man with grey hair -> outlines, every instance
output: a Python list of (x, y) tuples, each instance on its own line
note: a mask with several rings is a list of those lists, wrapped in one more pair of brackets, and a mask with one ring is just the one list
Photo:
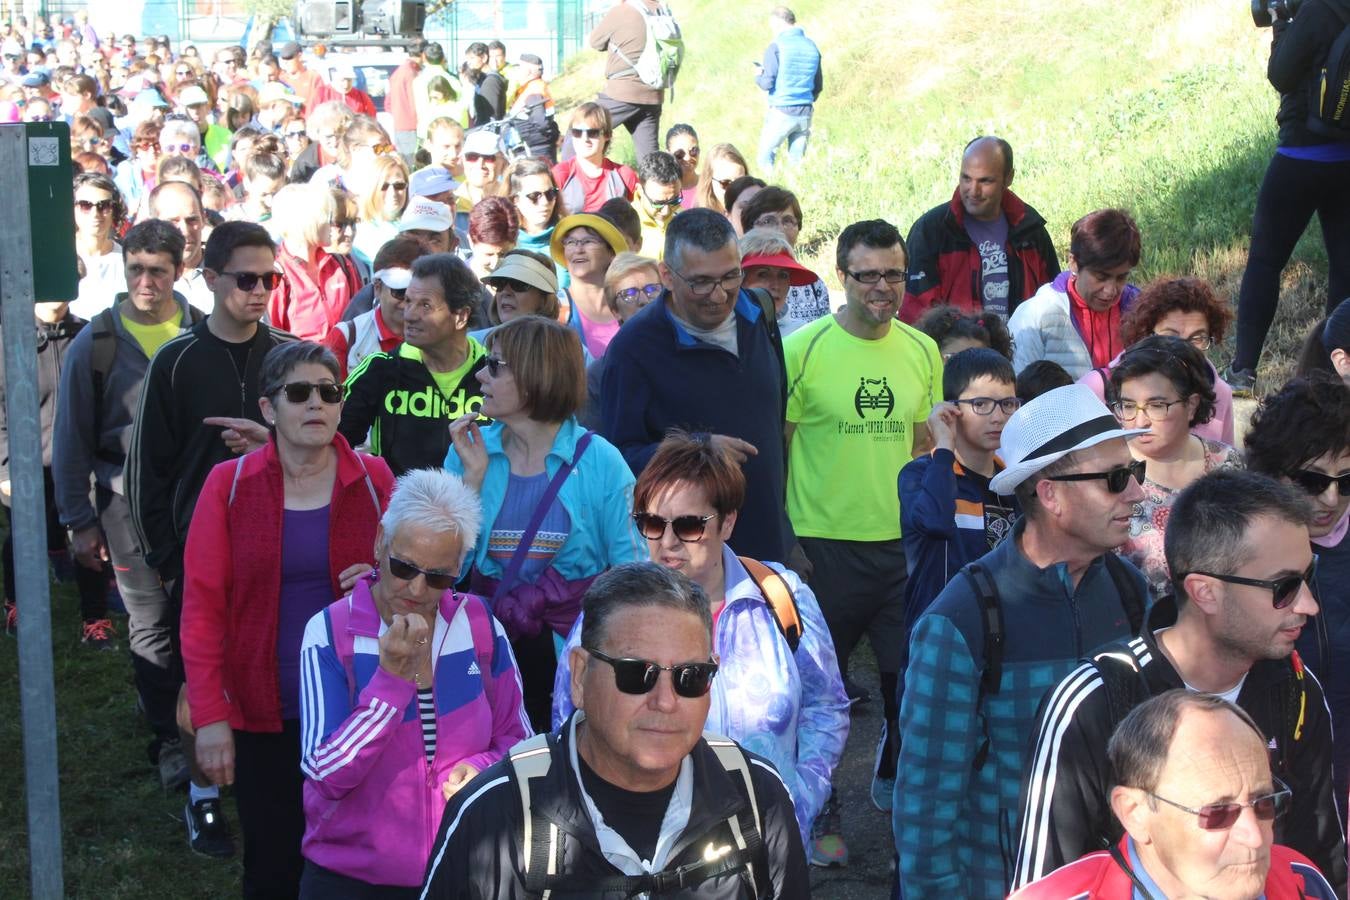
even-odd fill
[(1040, 714), (1033, 757), (1025, 772), (1014, 887), (1024, 886), (1088, 852), (1118, 840), (1122, 827), (1111, 815), (1110, 787), (1116, 779), (1105, 751), (1106, 740), (1131, 707), (1154, 695), (1181, 687), (1220, 695), (1245, 710), (1268, 737), (1274, 773), (1294, 791), (1288, 814), (1277, 827), (1279, 841), (1312, 858), (1334, 884), (1345, 885), (1345, 852), (1332, 784), (1331, 719), (1319, 681), (1293, 651), (1297, 637), (1319, 610), (1308, 583), (1315, 569), (1308, 536), (1309, 508), (1297, 490), (1258, 473), (1224, 469), (1209, 474), (1182, 491), (1172, 508), (1165, 536), (1165, 550), (1175, 595), (1155, 602), (1140, 636), (1098, 649), (1050, 692)]
[(1148, 592), (1141, 572), (1111, 551), (1127, 538), (1134, 504), (1143, 498), (1141, 465), (1133, 461), (1126, 440), (1141, 431), (1124, 429), (1088, 388), (1073, 384), (1045, 393), (1013, 413), (1002, 434), (1004, 469), (989, 482), (996, 494), (1015, 493), (1025, 514), (1005, 541), (952, 579), (914, 626), (899, 721), (902, 738), (892, 813), (902, 889), (906, 897), (1003, 897), (1008, 889), (1004, 857), (1037, 708), (1046, 689), (1066, 675), (1085, 651), (1139, 630)]
[(528, 740), (457, 793), (445, 810), (428, 871), (423, 898), (521, 898), (554, 892), (569, 896), (635, 896), (682, 889), (681, 896), (696, 898), (752, 897), (781, 898), (809, 897), (809, 880), (791, 799), (773, 766), (729, 740), (702, 732), (718, 664), (712, 654), (710, 605), (704, 591), (680, 574), (653, 562), (621, 564), (598, 577), (584, 596), (581, 645), (571, 651), (571, 692), (577, 709), (558, 732)]
[(1068, 897), (1126, 900), (1138, 897), (1212, 897), (1227, 900), (1290, 897), (1330, 900), (1339, 895), (1309, 859), (1295, 849), (1277, 844), (1275, 832), (1297, 794), (1271, 772), (1265, 735), (1247, 712), (1221, 696), (1176, 687), (1142, 703), (1125, 717), (1110, 739), (1106, 754), (1117, 776), (1110, 791), (1110, 808), (1126, 833), (1119, 841), (1065, 866), (1014, 894), (1011, 900), (1058, 900)]
[(762, 132), (758, 154), (759, 167), (766, 173), (772, 171), (777, 149), (785, 141), (788, 145), (789, 160), (794, 167), (800, 164), (806, 152), (815, 102), (823, 89), (821, 54), (816, 44), (803, 33), (792, 10), (779, 5), (771, 11), (769, 19), (774, 38), (765, 51), (763, 64), (755, 63), (757, 86), (768, 93), (768, 108)]
[(799, 570), (795, 540), (784, 506), (786, 470), (784, 447), (787, 390), (782, 347), (774, 311), (741, 287), (743, 275), (735, 232), (726, 217), (705, 208), (678, 213), (666, 228), (663, 260), (659, 265), (664, 294), (628, 320), (608, 346), (602, 387), (601, 433), (622, 452), (636, 474), (642, 471), (670, 427), (708, 434), (712, 444), (725, 448), (743, 466), (747, 483), (746, 500), (729, 541), (737, 552), (760, 560), (784, 562)]

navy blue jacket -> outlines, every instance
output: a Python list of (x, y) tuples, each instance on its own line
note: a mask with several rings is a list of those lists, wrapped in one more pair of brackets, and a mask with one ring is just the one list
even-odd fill
[(1332, 715), (1333, 735), (1333, 766), (1337, 803), (1344, 802), (1350, 789), (1350, 535), (1334, 547), (1312, 546), (1319, 559), (1313, 590), (1320, 606), (1320, 613), (1304, 627), (1296, 646), (1299, 655), (1320, 680)]
[(620, 450), (636, 475), (646, 466), (666, 432), (674, 426), (695, 433), (712, 433), (738, 437), (757, 447), (758, 453), (745, 461), (746, 497), (729, 543), (737, 553), (761, 560), (784, 562), (795, 539), (785, 511), (786, 465), (784, 447), (785, 371), (763, 321), (760, 306), (743, 290), (736, 303), (738, 355), (692, 337), (669, 313), (668, 291), (625, 323), (607, 347), (601, 389), (600, 433)]

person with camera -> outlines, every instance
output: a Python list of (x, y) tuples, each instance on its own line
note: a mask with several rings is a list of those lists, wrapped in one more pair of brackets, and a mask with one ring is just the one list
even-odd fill
[(1320, 77), (1331, 47), (1350, 26), (1350, 0), (1262, 0), (1252, 8), (1259, 24), (1272, 23), (1273, 38), (1267, 78), (1282, 95), (1278, 112), (1279, 140), (1258, 194), (1247, 267), (1242, 280), (1238, 302), (1237, 343), (1234, 359), (1223, 378), (1236, 390), (1251, 392), (1262, 347), (1278, 306), (1281, 274), (1314, 212), (1318, 216), (1329, 262), (1328, 315), (1340, 299), (1350, 295), (1350, 131), (1330, 126), (1316, 108)]

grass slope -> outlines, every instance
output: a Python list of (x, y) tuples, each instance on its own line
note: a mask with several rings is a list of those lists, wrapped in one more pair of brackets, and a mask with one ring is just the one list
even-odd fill
[[(803, 256), (834, 286), (833, 241), (843, 226), (863, 218), (884, 217), (905, 231), (922, 212), (951, 198), (963, 145), (979, 133), (997, 133), (1013, 143), (1017, 166), (1014, 190), (1044, 214), (1063, 260), (1071, 224), (1084, 213), (1109, 205), (1127, 208), (1138, 218), (1145, 242), (1137, 283), (1165, 274), (1196, 274), (1236, 300), (1257, 189), (1275, 142), (1276, 94), (1264, 78), (1270, 31), (1254, 29), (1245, 5), (1227, 0), (1049, 2), (1045, 0), (907, 0), (847, 6), (825, 0), (799, 0), (791, 6), (824, 55), (825, 91), (817, 107), (810, 150), (801, 171), (776, 173), (804, 202)], [(766, 5), (674, 0), (689, 49), (673, 103), (666, 104), (662, 126), (688, 121), (700, 132), (702, 147), (729, 140), (754, 160), (765, 103), (750, 69), (769, 39)], [(1272, 380), (1287, 373), (1287, 358), (1323, 305), (1325, 255), (1315, 225), (1300, 244), (1285, 279), (1283, 307), (1268, 344), (1267, 375)], [(602, 54), (582, 53), (552, 87), (562, 109), (591, 98), (604, 80)], [(615, 153), (632, 158), (631, 141), (621, 131)]]

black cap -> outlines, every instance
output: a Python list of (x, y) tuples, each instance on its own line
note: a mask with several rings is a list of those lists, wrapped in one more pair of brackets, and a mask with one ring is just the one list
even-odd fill
[(436, 42), (428, 42), (424, 54), (425, 58), (427, 62), (435, 64), (443, 63), (445, 59), (444, 51), (441, 45)]
[(543, 68), (543, 60), (536, 54), (525, 53), (520, 56), (520, 61), (523, 63)]
[(1336, 308), (1328, 318), (1323, 332), (1322, 343), (1328, 354), (1337, 349), (1350, 350), (1350, 297), (1337, 304)]
[(300, 54), (300, 47), (297, 42), (291, 41), (282, 45), (277, 52), (278, 57), (282, 59), (292, 59)]

